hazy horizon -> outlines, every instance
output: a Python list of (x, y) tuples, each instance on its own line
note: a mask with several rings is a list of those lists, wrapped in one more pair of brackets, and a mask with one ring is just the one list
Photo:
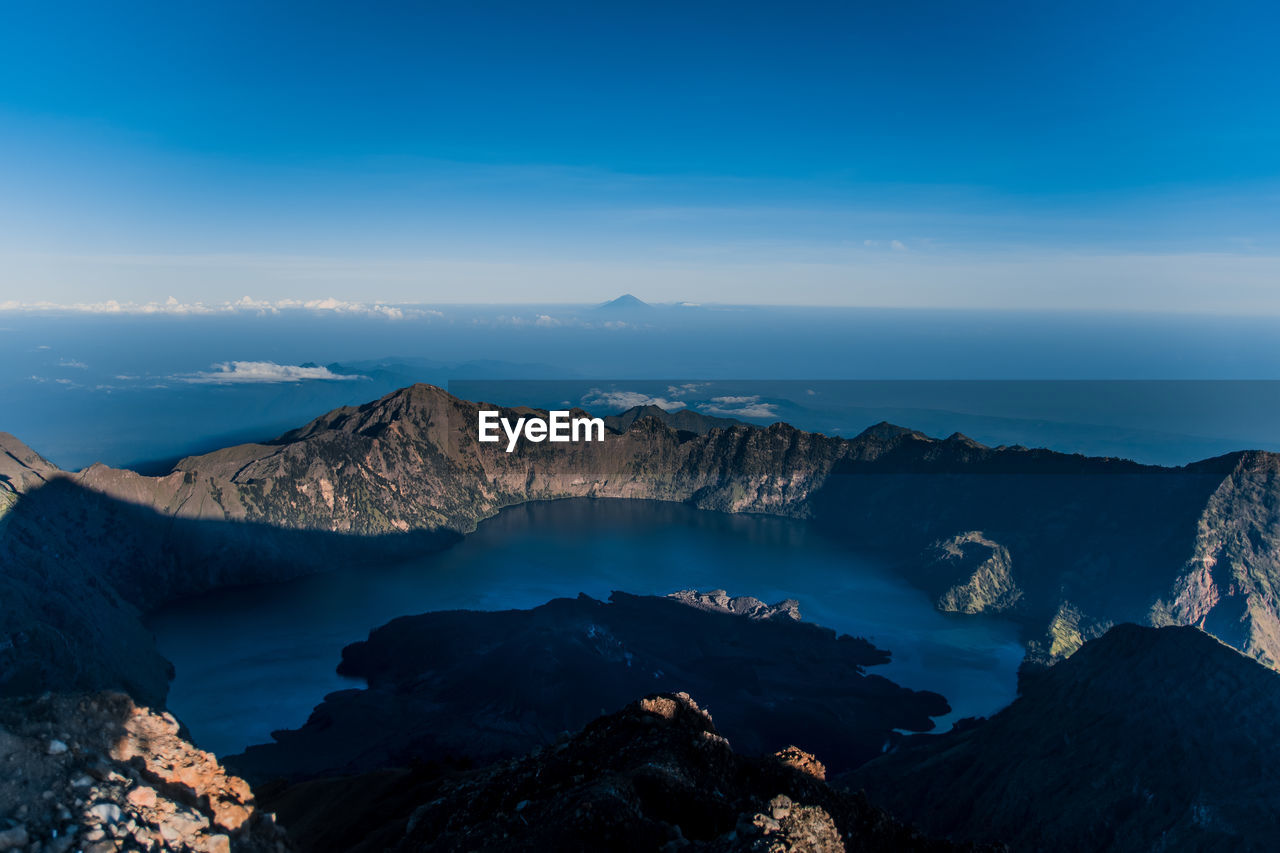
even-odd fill
[[(25, 301), (16, 299), (0, 301), (0, 318), (47, 314), (68, 314), (114, 316), (200, 316), (263, 315), (290, 313), (317, 317), (351, 315), (380, 316), (390, 320), (434, 316), (434, 309), (503, 309), (535, 310), (541, 308), (582, 313), (606, 307), (617, 299), (632, 297), (644, 303), (643, 308), (718, 311), (789, 309), (805, 310), (830, 309), (854, 312), (908, 312), (961, 315), (1007, 315), (1116, 318), (1204, 317), (1222, 319), (1271, 317), (1270, 312), (1253, 310), (1197, 310), (1167, 306), (1123, 309), (1088, 307), (1067, 308), (1006, 306), (862, 304), (846, 303), (809, 303), (797, 301), (752, 302), (671, 300), (661, 301), (645, 299), (628, 291), (608, 298), (589, 301), (536, 299), (491, 301), (469, 300), (400, 301), (386, 300), (344, 300), (331, 296), (315, 299), (259, 299), (246, 295), (234, 299), (182, 301), (172, 298), (139, 302), (112, 299), (90, 302)], [(0, 332), (11, 330), (1, 325)], [(1274, 316), (1280, 317), (1279, 305)]]

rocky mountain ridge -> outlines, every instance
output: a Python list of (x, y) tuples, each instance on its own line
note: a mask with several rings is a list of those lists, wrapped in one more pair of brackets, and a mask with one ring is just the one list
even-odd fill
[(1033, 660), (1057, 661), (1117, 621), (1199, 625), (1264, 662), (1280, 661), (1280, 548), (1280, 456), (1244, 451), (1175, 470), (1015, 447), (987, 448), (959, 434), (940, 440), (884, 423), (850, 440), (802, 432), (783, 424), (679, 430), (643, 416), (598, 443), (521, 445), (514, 454), (476, 440), (477, 405), (419, 384), (358, 407), (339, 408), (269, 443), (242, 445), (183, 460), (166, 476), (150, 477), (97, 465), (76, 473), (59, 472), (11, 437), (0, 460), (0, 483), (9, 503), (0, 550), (11, 569), (0, 582), (0, 655), (24, 645), (28, 654), (9, 656), (0, 692), (14, 693), (36, 683), (91, 689), (121, 685), (147, 701), (163, 701), (166, 672), (157, 655), (139, 652), (138, 614), (173, 599), (225, 585), (269, 581), (316, 570), (334, 557), (374, 561), (446, 545), (507, 505), (565, 497), (640, 498), (680, 501), (705, 509), (804, 517), (848, 537), (851, 547), (882, 559), (948, 610), (1001, 613), (1023, 625)]

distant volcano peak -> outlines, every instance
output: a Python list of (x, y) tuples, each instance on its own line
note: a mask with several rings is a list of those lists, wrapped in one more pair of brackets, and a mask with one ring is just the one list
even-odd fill
[(649, 304), (629, 293), (626, 293), (614, 299), (601, 304), (597, 306), (597, 310), (616, 311), (625, 311), (640, 310), (652, 308)]

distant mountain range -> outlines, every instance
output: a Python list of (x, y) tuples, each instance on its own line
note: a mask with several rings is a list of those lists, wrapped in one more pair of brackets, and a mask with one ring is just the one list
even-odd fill
[(723, 429), (739, 426), (754, 426), (737, 419), (709, 416), (687, 409), (667, 410), (655, 405), (644, 405), (633, 407), (621, 413), (604, 417), (605, 425), (613, 431), (619, 433), (625, 432), (638, 420), (644, 418), (652, 418), (678, 431), (684, 431), (702, 435), (713, 429)]
[[(149, 700), (164, 696), (165, 670), (158, 658), (118, 654), (94, 626), (111, 613), (116, 638), (139, 632), (133, 612), (229, 583), (271, 580), (315, 570), (336, 551), (357, 560), (445, 545), (506, 505), (563, 497), (631, 497), (681, 501), (706, 509), (805, 517), (847, 536), (854, 547), (883, 559), (949, 611), (1001, 613), (1023, 625), (1032, 661), (1057, 661), (1115, 622), (1198, 625), (1271, 666), (1280, 658), (1280, 610), (1271, 592), (1280, 582), (1280, 456), (1249, 450), (1174, 469), (1020, 448), (988, 449), (958, 434), (942, 441), (884, 423), (848, 440), (774, 426), (724, 425), (687, 412), (620, 416), (604, 442), (560, 445), (525, 444), (512, 454), (476, 441), (477, 405), (418, 384), (359, 407), (342, 407), (269, 443), (241, 445), (182, 460), (167, 476), (150, 477), (97, 465), (74, 474), (59, 471), (12, 437), (4, 437), (0, 487), (10, 504), (2, 547), (10, 569), (0, 581), (2, 691), (36, 683), (97, 687), (145, 684)], [(84, 661), (78, 666), (46, 666), (50, 658)]]

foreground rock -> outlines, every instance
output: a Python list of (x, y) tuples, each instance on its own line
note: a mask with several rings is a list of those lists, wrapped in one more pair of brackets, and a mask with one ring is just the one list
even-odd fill
[[(945, 851), (958, 847), (926, 838), (867, 803), (863, 796), (834, 790), (810, 772), (821, 764), (797, 749), (781, 757), (746, 757), (736, 753), (702, 709), (685, 694), (652, 696), (593, 722), (576, 735), (524, 757), (477, 771), (430, 776), (424, 769), (307, 782), (277, 793), (271, 803), (297, 832), (300, 845), (308, 851), (461, 851), (484, 850), (539, 851), (794, 851), (798, 853), (838, 853), (842, 851)], [(315, 810), (317, 803), (344, 804), (320, 819)]]
[(874, 801), (930, 832), (961, 839), (1001, 840), (1018, 851), (1280, 850), (1280, 676), (1201, 632), (1190, 628), (1154, 629), (1122, 624), (1065, 661), (1026, 680), (1022, 696), (992, 719), (963, 725), (946, 734), (914, 736), (892, 754), (869, 763), (846, 780), (866, 788)]
[(21, 850), (31, 853), (61, 853), (72, 850), (100, 853), (122, 850), (161, 850), (224, 853), (233, 850), (255, 853), (282, 853), (293, 848), (270, 815), (257, 811), (248, 783), (226, 773), (211, 754), (198, 750), (181, 737), (174, 718), (138, 706), (122, 694), (104, 693), (88, 695), (52, 695), (37, 699), (0, 702), (0, 851)]
[(939, 694), (905, 689), (884, 678), (866, 674), (866, 668), (888, 662), (890, 655), (867, 642), (801, 621), (794, 600), (771, 606), (752, 598), (731, 598), (721, 590), (704, 595), (688, 591), (667, 599), (614, 592), (607, 603), (584, 597), (555, 600), (529, 611), (446, 611), (396, 619), (344, 650), (340, 673), (367, 679), (368, 689), (331, 693), (300, 730), (274, 733), (277, 743), (254, 747), (227, 761), (254, 780), (357, 772), (429, 762), (490, 761), (526, 752), (654, 690), (697, 692), (717, 715), (723, 732), (746, 754), (770, 753), (794, 743), (821, 756), (836, 771), (859, 765), (900, 737), (895, 730), (926, 731), (950, 708)]

